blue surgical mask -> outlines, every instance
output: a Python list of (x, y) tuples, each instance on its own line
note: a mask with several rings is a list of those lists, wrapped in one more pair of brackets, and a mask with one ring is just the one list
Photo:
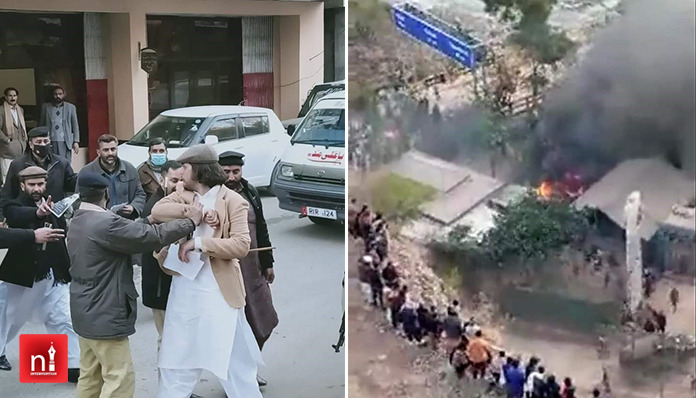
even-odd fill
[(161, 166), (166, 162), (167, 158), (166, 154), (151, 154), (151, 161), (153, 165), (157, 166)]

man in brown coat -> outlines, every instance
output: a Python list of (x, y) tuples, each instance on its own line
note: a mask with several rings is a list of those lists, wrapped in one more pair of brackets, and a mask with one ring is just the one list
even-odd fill
[[(261, 349), (278, 323), (278, 317), (273, 305), (271, 290), (269, 284), (273, 283), (275, 276), (273, 268), (274, 259), (271, 250), (263, 250), (255, 252), (251, 252), (241, 260), (241, 268), (247, 293), (245, 313), (260, 349)], [(248, 220), (251, 240), (251, 249), (263, 248), (271, 248), (267, 225), (263, 213), (261, 198), (256, 188), (242, 177), (242, 167), (244, 163), (244, 154), (232, 151), (221, 153), (219, 163), (227, 176), (226, 187), (238, 193), (250, 204)], [(257, 381), (260, 386), (265, 386), (268, 382), (257, 375)]]
[(154, 138), (147, 143), (149, 147), (148, 152), (149, 157), (148, 160), (139, 165), (137, 170), (138, 172), (141, 184), (146, 195), (146, 201), (148, 201), (152, 195), (156, 193), (159, 189), (163, 188), (164, 178), (162, 174), (162, 167), (167, 160), (167, 150), (165, 142), (162, 138)]
[(23, 109), (18, 103), (18, 90), (12, 87), (9, 87), (4, 90), (4, 101), (0, 110), (0, 185), (2, 185), (7, 174), (11, 161), (23, 155), (27, 145), (27, 131), (24, 116)]
[[(152, 210), (151, 218), (160, 221), (181, 218), (195, 202), (203, 206), (206, 222), (194, 232), (192, 237), (178, 246), (158, 255), (163, 271), (173, 274), (165, 319), (159, 360), (160, 376), (158, 398), (187, 397), (193, 392), (203, 370), (207, 370), (217, 376), (229, 398), (262, 398), (256, 378), (258, 366), (263, 363), (260, 351), (244, 311), (246, 293), (239, 260), (247, 256), (251, 240), (248, 225), (249, 205), (240, 195), (224, 186), (227, 179), (218, 162), (219, 158), (214, 149), (206, 145), (196, 145), (187, 150), (178, 159), (183, 165), (183, 186), (187, 191), (178, 190), (158, 202)], [(178, 259), (165, 257), (177, 255)]]

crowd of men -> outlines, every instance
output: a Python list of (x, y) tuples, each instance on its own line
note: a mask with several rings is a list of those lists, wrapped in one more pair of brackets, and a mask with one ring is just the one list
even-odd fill
[[(501, 392), (509, 398), (574, 398), (578, 396), (571, 378), (558, 379), (547, 371), (540, 358), (533, 356), (524, 364), (520, 356), (511, 356), (502, 349), (493, 345), (486, 337), (482, 328), (473, 317), (462, 322), (460, 304), (456, 299), (443, 311), (433, 306), (427, 308), (422, 302), (418, 303), (409, 294), (408, 286), (401, 280), (397, 263), (389, 258), (388, 226), (383, 216), (366, 205), (359, 205), (356, 199), (350, 199), (348, 212), (349, 234), (352, 238), (361, 240), (364, 244), (364, 254), (359, 261), (358, 268), (362, 291), (365, 301), (374, 306), (386, 311), (386, 317), (398, 334), (404, 336), (411, 344), (430, 345), (432, 349), (445, 351), (450, 364), (459, 378), (487, 379), (489, 392)], [(591, 397), (608, 397), (611, 392), (607, 371), (603, 369), (602, 392), (598, 387), (591, 392)]]
[[(176, 159), (169, 159), (165, 141), (154, 138), (149, 144), (148, 159), (137, 167), (118, 157), (118, 140), (113, 135), (101, 135), (97, 141), (97, 157), (77, 174), (71, 168), (70, 153), (77, 153), (78, 130), (67, 133), (66, 119), (73, 123), (74, 108), (63, 102), (64, 90), (55, 88), (56, 103), (44, 106), (41, 118), (49, 125), (37, 127), (26, 132), (15, 89), (6, 89), (0, 148), (4, 178), (0, 194), (0, 209), (8, 227), (0, 227), (0, 249), (9, 249), (0, 266), (0, 370), (12, 370), (4, 349), (19, 333), (26, 322), (44, 323), (47, 332), (68, 335), (68, 381), (77, 384), (77, 398), (134, 397), (135, 379), (128, 339), (135, 331), (138, 295), (133, 278), (133, 264), (142, 266), (142, 304), (152, 309), (158, 336), (159, 398), (190, 398), (203, 370), (208, 370), (218, 377), (229, 398), (262, 397), (259, 388), (267, 383), (258, 376), (258, 365), (262, 363), (261, 350), (278, 323), (269, 285), (274, 280), (272, 248), (258, 190), (243, 178), (244, 155), (233, 151), (218, 155), (214, 149), (204, 144), (193, 146)], [(56, 211), (56, 203), (76, 192), (80, 198), (70, 211)]]

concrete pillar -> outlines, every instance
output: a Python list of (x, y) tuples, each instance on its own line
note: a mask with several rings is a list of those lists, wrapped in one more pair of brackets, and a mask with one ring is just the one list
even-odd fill
[(336, 9), (334, 17), (334, 79), (336, 81), (345, 79), (345, 44), (346, 40), (345, 21), (345, 8)]
[(274, 55), (274, 62), (279, 66), (275, 75), (276, 81), (274, 85), (278, 98), (276, 112), (281, 120), (295, 118), (299, 111), (301, 105), (300, 101), (300, 97), (304, 98), (306, 94), (307, 90), (301, 92), (300, 85), (300, 20), (299, 16), (284, 16), (275, 18), (278, 45)]
[(105, 42), (107, 38), (102, 17), (100, 13), (84, 13), (84, 35), (85, 69), (87, 96), (87, 112), (88, 128), (87, 163), (96, 157), (96, 140), (100, 135), (109, 133), (109, 109), (106, 47)]
[(638, 307), (643, 297), (643, 272), (641, 242), (641, 238), (639, 232), (642, 219), (641, 194), (637, 191), (634, 191), (628, 196), (624, 211), (626, 219), (626, 256), (627, 278), (627, 300), (631, 314), (635, 314)]
[(110, 120), (110, 131), (121, 140), (128, 140), (149, 121), (147, 73), (140, 68), (139, 55), (139, 48), (147, 47), (146, 34), (146, 16), (144, 12), (131, 12), (108, 14), (109, 28), (109, 49), (107, 53), (109, 82), (108, 89), (113, 94), (110, 98), (109, 106)]
[(323, 82), (324, 72), (324, 39), (323, 35), (324, 27), (324, 8), (322, 3), (321, 7), (316, 7), (302, 14), (300, 20), (299, 45), (300, 43), (299, 52), (300, 65), (299, 76), (299, 92), (302, 99), (306, 98), (306, 93), (312, 89), (315, 85)]

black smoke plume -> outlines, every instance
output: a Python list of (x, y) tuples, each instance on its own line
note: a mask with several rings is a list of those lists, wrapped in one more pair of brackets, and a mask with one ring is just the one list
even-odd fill
[(542, 168), (547, 171), (554, 170), (559, 171), (574, 167), (597, 178), (610, 167), (626, 158), (657, 156), (663, 156), (677, 166), (695, 175), (695, 117), (696, 111), (694, 2), (689, 0), (637, 0), (625, 4), (625, 13), (594, 38), (592, 47), (578, 65), (558, 88), (551, 91), (544, 101), (545, 107), (537, 127), (546, 148), (543, 155)]

